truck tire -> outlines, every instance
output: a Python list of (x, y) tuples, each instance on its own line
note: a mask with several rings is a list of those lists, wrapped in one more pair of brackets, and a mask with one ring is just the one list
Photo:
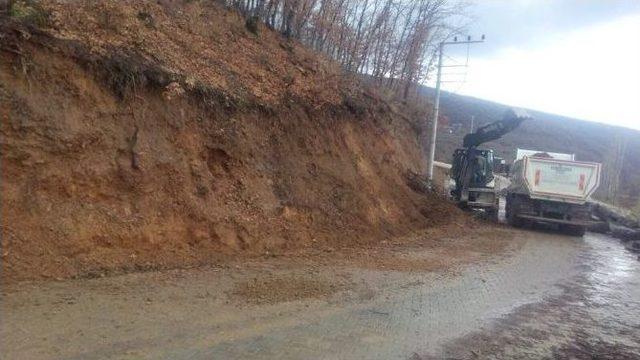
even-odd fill
[(566, 225), (563, 230), (567, 234), (573, 236), (581, 237), (585, 235), (586, 230), (586, 226), (576, 225)]
[(505, 214), (508, 224), (514, 227), (519, 228), (523, 227), (524, 223), (522, 219), (518, 217), (516, 209), (519, 209), (518, 201), (517, 197), (513, 196), (508, 196), (506, 200), (506, 204), (505, 208), (506, 214)]
[(522, 220), (515, 216), (515, 215), (513, 211), (507, 211), (506, 217), (507, 221), (508, 224), (514, 227), (519, 228), (523, 226)]
[(495, 221), (499, 220), (498, 219), (498, 213), (497, 209), (492, 208), (489, 208), (485, 209), (485, 217), (490, 220)]

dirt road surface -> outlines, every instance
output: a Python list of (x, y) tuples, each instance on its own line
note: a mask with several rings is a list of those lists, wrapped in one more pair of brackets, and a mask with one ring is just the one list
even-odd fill
[(578, 238), (540, 232), (517, 232), (511, 254), (444, 271), (398, 271), (345, 263), (311, 266), (280, 259), (215, 268), (142, 273), (102, 278), (43, 283), (22, 283), (5, 289), (2, 298), (1, 348), (5, 359), (355, 359), (521, 358), (640, 359), (640, 262), (615, 239), (593, 234)]

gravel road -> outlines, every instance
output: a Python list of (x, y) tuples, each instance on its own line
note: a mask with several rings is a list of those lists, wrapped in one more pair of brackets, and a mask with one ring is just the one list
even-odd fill
[[(304, 267), (277, 260), (234, 267), (132, 274), (107, 278), (76, 280), (47, 283), (23, 283), (5, 290), (2, 295), (1, 345), (5, 359), (240, 359), (253, 358), (276, 359), (335, 359), (544, 358), (611, 359), (640, 358), (640, 262), (615, 239), (593, 234), (578, 238), (542, 232), (522, 231), (512, 240), (519, 245), (507, 256), (498, 257), (444, 272), (400, 271), (344, 266)], [(298, 294), (299, 299), (282, 296), (289, 293)]]

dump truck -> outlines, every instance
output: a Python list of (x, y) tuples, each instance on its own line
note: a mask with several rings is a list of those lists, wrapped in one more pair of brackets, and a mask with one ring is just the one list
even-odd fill
[(556, 224), (567, 233), (578, 236), (584, 235), (586, 229), (591, 223), (591, 215), (590, 206), (587, 201), (599, 185), (600, 181), (601, 164), (592, 162), (575, 161), (572, 155), (530, 151), (525, 153), (515, 161), (511, 169), (510, 184), (506, 191), (506, 219), (513, 226), (520, 227), (530, 223), (549, 223)]
[(492, 216), (497, 215), (498, 207), (497, 179), (496, 172), (506, 171), (502, 159), (495, 157), (492, 149), (482, 149), (478, 147), (484, 143), (498, 139), (517, 128), (524, 121), (531, 118), (523, 109), (508, 109), (502, 119), (479, 128), (475, 132), (467, 134), (463, 139), (463, 147), (454, 151), (450, 176), (453, 181), (453, 186), (450, 192), (452, 198), (461, 208), (482, 209)]

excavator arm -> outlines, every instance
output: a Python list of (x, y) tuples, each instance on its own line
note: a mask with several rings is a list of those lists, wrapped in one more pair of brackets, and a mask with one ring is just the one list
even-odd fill
[(463, 148), (474, 148), (484, 143), (501, 138), (501, 137), (517, 128), (523, 121), (531, 118), (525, 111), (517, 109), (508, 109), (504, 115), (502, 120), (500, 120), (482, 127), (473, 133), (465, 135), (463, 142)]

